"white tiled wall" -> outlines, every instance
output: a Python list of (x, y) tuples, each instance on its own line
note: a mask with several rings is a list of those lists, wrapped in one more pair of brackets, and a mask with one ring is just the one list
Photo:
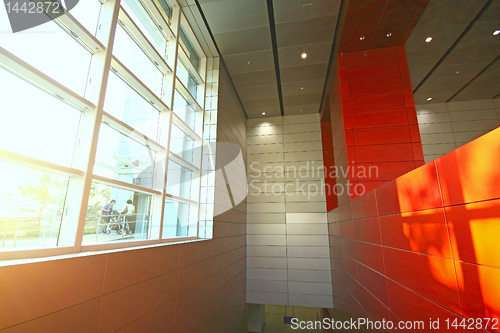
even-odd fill
[(496, 128), (500, 125), (500, 99), (490, 99), (488, 100), (482, 100), (459, 102), (439, 103), (420, 105), (416, 105), (418, 119), (425, 161), (427, 163), (479, 137)]
[(323, 165), (320, 122), (319, 115), (300, 115), (259, 119), (251, 119), (247, 121), (247, 176), (249, 184), (247, 226), (247, 303), (318, 307), (333, 307), (324, 182), (324, 177), (317, 169)]

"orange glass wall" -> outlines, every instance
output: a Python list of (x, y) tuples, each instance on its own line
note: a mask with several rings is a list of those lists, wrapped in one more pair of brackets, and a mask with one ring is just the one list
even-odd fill
[[(399, 46), (354, 52), (342, 53), (337, 55), (337, 65), (339, 73), (340, 89), (347, 160), (350, 169), (349, 178), (351, 185), (363, 184), (367, 191), (371, 190), (419, 166), (424, 164), (423, 154), (407, 61), (404, 46)], [(373, 172), (368, 175), (363, 174), (361, 170), (366, 170), (370, 167), (378, 168), (378, 173)], [(357, 197), (354, 193), (351, 198)]]
[[(422, 320), (427, 324), (430, 318), (440, 319), (443, 326), (445, 318), (500, 318), (500, 128), (436, 160), (420, 167), (374, 190), (343, 205), (329, 213), (329, 227), (335, 308), (357, 316), (377, 320)], [(447, 330), (441, 325), (440, 332), (452, 331), (465, 332), (461, 328)], [(427, 325), (426, 330), (416, 330), (420, 332), (430, 332)]]

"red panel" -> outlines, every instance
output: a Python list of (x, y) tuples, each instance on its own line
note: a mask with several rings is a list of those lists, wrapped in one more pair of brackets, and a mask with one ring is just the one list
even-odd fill
[[(380, 111), (361, 113), (352, 113), (352, 126), (355, 128), (380, 127), (387, 126), (404, 125), (408, 124), (406, 109), (395, 109), (397, 110)], [(346, 121), (344, 118), (344, 125)]]
[(387, 183), (387, 181), (363, 181), (362, 183), (363, 187), (364, 185), (365, 193), (373, 190)]
[(411, 92), (404, 92), (405, 106), (406, 107), (408, 108), (415, 107), (414, 98), (413, 93)]
[(412, 143), (414, 155), (414, 159), (417, 160), (422, 160), (424, 159), (423, 150), (421, 142), (417, 142), (419, 143)]
[(416, 112), (416, 108), (414, 107), (408, 107), (410, 108), (406, 108), (407, 112), (408, 122), (408, 124), (413, 125), (418, 125), (418, 120)]
[(374, 111), (396, 109), (406, 108), (404, 97), (402, 93), (397, 93), (395, 94), (372, 95), (364, 96), (359, 96), (350, 98), (350, 104), (351, 112), (355, 112)]
[[(385, 276), (384, 276), (369, 268), (363, 265), (358, 265), (358, 271), (359, 281), (361, 285), (362, 285), (380, 301), (387, 305), (388, 305), (386, 282)], [(367, 312), (372, 313), (377, 310), (373, 307), (372, 311)], [(380, 307), (386, 308), (381, 304), (376, 304)]]
[(349, 97), (349, 88), (350, 88), (347, 82), (341, 82), (340, 85), (340, 93), (342, 98)]
[(343, 254), (350, 257), (354, 259), (356, 258), (356, 254), (355, 243), (353, 240), (345, 238), (341, 238), (341, 250)]
[[(427, 332), (431, 333), (440, 332), (444, 332), (447, 330), (430, 330), (428, 325), (430, 317), (434, 320), (440, 319), (440, 328), (442, 328), (447, 318), (451, 321), (462, 318), (451, 312), (421, 296), (403, 287), (392, 281), (387, 280), (387, 287), (389, 307), (393, 311), (395, 315), (405, 321), (422, 321), (427, 325), (425, 330), (418, 330), (418, 332)], [(464, 330), (459, 327), (457, 330), (453, 330), (453, 332), (464, 332)]]
[(377, 204), (375, 196), (375, 192), (370, 192), (352, 201), (351, 200), (352, 218), (355, 219), (371, 217), (374, 217), (378, 215), (377, 210)]
[(339, 75), (339, 81), (342, 82), (346, 82), (347, 80), (346, 68), (344, 67), (339, 67), (339, 71), (338, 69)]
[(397, 188), (401, 210), (401, 212), (408, 212), (443, 207), (436, 169), (434, 162), (431, 162), (396, 179)]
[(402, 215), (398, 214), (379, 217), (380, 225), (380, 231), (382, 239), (382, 245), (389, 247), (453, 259), (447, 226), (443, 209), (439, 209), (427, 210)]
[[(361, 241), (376, 244), (381, 244), (380, 237), (379, 223), (378, 218), (372, 218), (362, 219), (354, 221), (355, 239)], [(363, 196), (358, 198), (363, 198)]]
[(438, 168), (445, 205), (453, 205), (478, 201), (500, 198), (500, 153), (500, 127), (483, 136), (436, 160)]
[(345, 129), (344, 132), (345, 138), (345, 142), (346, 146), (354, 146), (354, 143), (353, 130)]
[(471, 204), (448, 207), (446, 209), (446, 215), (451, 237), (454, 247), (454, 258), (460, 260), (485, 265), (494, 266), (500, 268), (500, 244), (499, 240), (500, 230), (500, 200), (494, 200)]
[(412, 142), (421, 142), (421, 138), (418, 125), (411, 125), (409, 126), (411, 137)]
[(343, 266), (347, 273), (355, 279), (357, 280), (359, 278), (358, 275), (358, 263), (354, 260), (347, 256), (343, 256)]
[(353, 127), (352, 122), (352, 118), (350, 114), (345, 114), (344, 113), (343, 118), (344, 129), (351, 129)]
[(397, 46), (396, 49), (397, 53), (397, 57), (399, 61), (402, 61), (407, 59), (405, 48), (402, 44), (401, 46)]
[(355, 242), (356, 258), (359, 262), (373, 269), (382, 274), (386, 273), (385, 272), (382, 250), (381, 246), (360, 242)]
[(358, 145), (384, 144), (389, 143), (398, 143), (411, 142), (410, 132), (408, 126), (398, 126), (396, 127), (386, 127), (378, 128), (360, 129), (356, 129), (353, 131), (354, 135), (354, 142)]
[(378, 201), (377, 205), (378, 211), (380, 216), (391, 214), (395, 214), (400, 212), (399, 196), (398, 195), (396, 180), (394, 180), (380, 187), (375, 190)]
[(392, 144), (384, 145), (362, 146), (356, 146), (355, 151), (357, 160), (359, 163), (376, 162), (404, 161), (413, 161), (413, 151), (412, 147), (410, 143), (406, 144)]
[(453, 260), (398, 250), (384, 247), (384, 259), (386, 267), (386, 273), (387, 277), (432, 300), (454, 311), (460, 312), (460, 307), (457, 283)]
[[(457, 271), (463, 271), (463, 280), (460, 294), (464, 317), (477, 318), (498, 318), (500, 323), (500, 305), (498, 301), (500, 298), (500, 289), (497, 282), (500, 281), (500, 270), (488, 267), (461, 263), (456, 261)], [(499, 332), (500, 329), (491, 331)], [(496, 326), (499, 328), (500, 324)]]
[[(376, 181), (384, 180), (389, 181), (394, 179), (414, 169), (415, 167), (415, 162), (390, 162), (386, 163), (377, 163), (361, 164), (357, 164), (358, 176), (362, 180), (378, 180)], [(364, 170), (364, 174), (360, 172)], [(366, 175), (365, 178), (361, 176)]]
[(401, 76), (401, 78), (402, 90), (406, 92), (411, 92), (412, 90), (412, 86), (410, 78), (410, 76)]
[(353, 221), (345, 221), (339, 223), (340, 229), (340, 233), (341, 237), (345, 238), (354, 239), (355, 237), (354, 229), (354, 225)]
[(396, 50), (394, 47), (375, 49), (367, 51), (361, 51), (344, 53), (343, 56), (345, 66), (362, 66), (378, 64), (383, 63), (389, 63), (398, 61)]
[(377, 79), (362, 81), (349, 81), (348, 91), (351, 98), (354, 96), (381, 94), (393, 93), (402, 91), (402, 85), (400, 77), (391, 77), (389, 78), (385, 78)]
[(402, 76), (408, 76), (410, 75), (409, 70), (408, 64), (406, 60), (400, 60), (399, 62), (399, 66), (400, 72)]
[(348, 81), (364, 80), (377, 78), (392, 77), (400, 77), (399, 62), (394, 62), (392, 63), (388, 63), (378, 64), (366, 66), (354, 66), (346, 68), (347, 72)]

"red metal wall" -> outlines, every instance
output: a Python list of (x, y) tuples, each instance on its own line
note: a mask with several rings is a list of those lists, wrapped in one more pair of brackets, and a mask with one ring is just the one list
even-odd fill
[[(349, 178), (351, 185), (363, 184), (367, 192), (419, 166), (424, 164), (423, 154), (405, 51), (404, 46), (399, 46), (338, 54), (337, 63), (339, 74), (342, 109), (347, 161), (350, 168)], [(377, 167), (379, 173), (363, 174), (362, 171), (370, 167)], [(353, 192), (352, 199), (357, 196)]]
[(321, 124), (322, 144), (323, 152), (323, 162), (325, 170), (325, 193), (326, 199), (327, 211), (330, 211), (338, 207), (338, 202), (337, 193), (335, 192), (336, 186), (336, 178), (330, 171), (335, 168), (335, 163), (333, 141), (332, 130), (330, 121), (322, 121)]
[[(430, 318), (436, 319), (441, 318), (441, 330), (417, 330), (421, 332), (465, 332), (464, 328), (445, 330), (444, 318), (500, 318), (500, 128), (436, 160), (420, 167), (374, 190), (343, 205), (329, 213), (329, 227), (335, 308), (358, 317), (393, 320), (422, 320), (427, 324)], [(391, 145), (392, 152), (399, 155), (397, 145)]]

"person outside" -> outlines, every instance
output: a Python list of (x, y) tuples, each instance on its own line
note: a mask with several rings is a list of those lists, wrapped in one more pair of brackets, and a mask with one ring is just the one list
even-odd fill
[(123, 217), (123, 235), (130, 234), (132, 234), (135, 230), (135, 218), (135, 207), (133, 204), (132, 200), (129, 199), (125, 205), (122, 209), (121, 214)]
[(103, 224), (101, 227), (101, 233), (104, 233), (106, 230), (107, 224), (109, 223), (113, 209), (113, 207), (116, 202), (116, 200), (111, 200), (110, 202), (103, 206), (101, 213)]

